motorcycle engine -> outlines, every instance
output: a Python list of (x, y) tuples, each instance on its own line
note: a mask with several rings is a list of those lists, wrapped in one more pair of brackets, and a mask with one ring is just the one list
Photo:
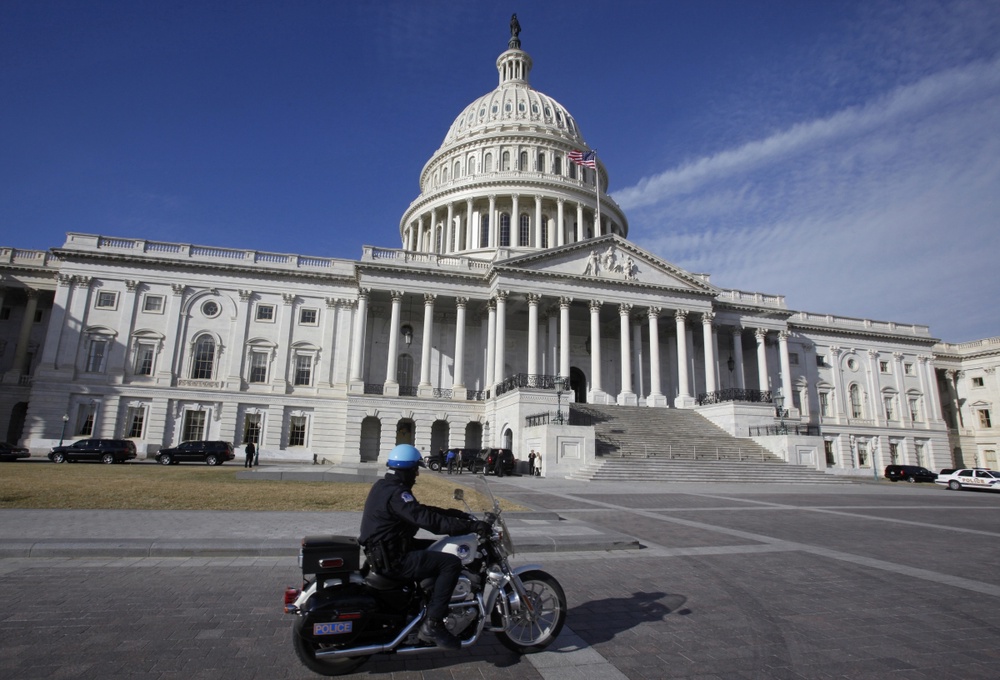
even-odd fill
[(463, 573), (459, 578), (453, 591), (451, 597), (451, 602), (464, 602), (473, 599), (473, 585), (468, 573)]
[(461, 575), (452, 594), (451, 600), (452, 604), (445, 619), (445, 626), (449, 632), (459, 637), (464, 637), (462, 633), (478, 620), (478, 608), (474, 606), (458, 606), (458, 603), (467, 603), (474, 600), (474, 583), (467, 572)]

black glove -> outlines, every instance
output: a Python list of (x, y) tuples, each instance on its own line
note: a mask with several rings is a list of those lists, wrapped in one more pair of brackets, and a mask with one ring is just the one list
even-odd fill
[(487, 522), (479, 520), (475, 520), (472, 524), (471, 530), (481, 538), (487, 538), (491, 536), (493, 531), (492, 525)]

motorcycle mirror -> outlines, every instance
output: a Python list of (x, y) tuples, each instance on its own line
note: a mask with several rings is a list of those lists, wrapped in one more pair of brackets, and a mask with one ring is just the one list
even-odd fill
[(454, 491), (454, 500), (464, 502), (464, 490), (460, 488), (456, 488)]

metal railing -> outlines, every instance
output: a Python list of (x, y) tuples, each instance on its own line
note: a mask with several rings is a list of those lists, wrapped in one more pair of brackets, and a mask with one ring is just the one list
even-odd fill
[(821, 436), (821, 431), (819, 426), (806, 424), (793, 424), (785, 423), (785, 424), (758, 426), (753, 426), (749, 427), (749, 436), (763, 436), (786, 435), (811, 436)]
[(453, 395), (453, 389), (433, 388), (433, 397), (440, 399), (451, 399)]
[(384, 383), (364, 383), (364, 394), (380, 395), (384, 394)]
[(519, 388), (554, 389), (556, 376), (551, 375), (527, 374), (522, 373), (511, 376), (500, 383), (495, 387), (496, 397)]
[(696, 399), (697, 405), (705, 405), (729, 402), (767, 403), (772, 401), (772, 395), (770, 391), (764, 390), (737, 388), (729, 388), (721, 390), (699, 394)]
[(489, 390), (481, 390), (477, 391), (469, 390), (467, 392), (466, 399), (473, 401), (484, 401), (489, 398), (490, 393)]

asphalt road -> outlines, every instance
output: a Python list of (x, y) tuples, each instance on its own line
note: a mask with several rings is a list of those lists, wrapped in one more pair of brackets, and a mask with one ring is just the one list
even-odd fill
[[(524, 554), (514, 561), (539, 562), (562, 582), (570, 602), (566, 630), (554, 649), (518, 658), (489, 637), (472, 650), (373, 659), (355, 677), (414, 678), (601, 678), (996, 678), (1000, 670), (1000, 494), (946, 491), (937, 486), (866, 483), (839, 487), (651, 484), (609, 485), (511, 478), (496, 486), (501, 494), (600, 533), (606, 529), (636, 537), (643, 549)], [(294, 557), (74, 558), (54, 556), (0, 559), (0, 678), (316, 678), (297, 662), (290, 643), (291, 618), (281, 613), (282, 589), (299, 581)]]

